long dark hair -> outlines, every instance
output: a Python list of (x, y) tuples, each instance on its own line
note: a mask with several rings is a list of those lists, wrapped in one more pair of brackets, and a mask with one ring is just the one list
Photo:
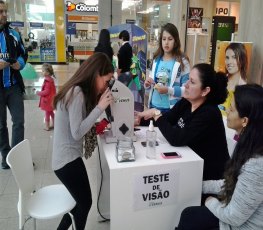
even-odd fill
[(113, 50), (111, 46), (110, 37), (110, 32), (106, 29), (102, 29), (100, 32), (99, 39), (98, 43), (94, 50), (96, 52), (94, 53), (101, 52), (107, 54), (111, 61), (112, 61), (113, 54)]
[(223, 192), (221, 198), (222, 201), (227, 204), (229, 203), (232, 197), (237, 181), (241, 169), (244, 164), (251, 158), (259, 156), (263, 156), (263, 88), (260, 86), (255, 84), (247, 85), (236, 86), (234, 94), (234, 98), (237, 110), (240, 118), (246, 117), (248, 118), (248, 122), (245, 128), (243, 128), (236, 146), (233, 153), (232, 157), (229, 161), (226, 166), (226, 170), (224, 175), (225, 179), (225, 183), (223, 187)]
[[(98, 95), (96, 91), (96, 79), (98, 76), (103, 76), (113, 72), (113, 68), (110, 60), (106, 54), (102, 53), (95, 53), (82, 63), (78, 70), (76, 72), (63, 86), (55, 97), (54, 100), (54, 108), (56, 108), (58, 102), (61, 101), (61, 104), (65, 104), (66, 109), (72, 97), (74, 89), (77, 85), (80, 87), (84, 95), (85, 103), (88, 113), (95, 107), (98, 101)], [(68, 92), (70, 92), (69, 96), (66, 96)]]
[(248, 63), (247, 56), (247, 52), (245, 48), (244, 44), (240, 43), (231, 43), (226, 47), (225, 51), (228, 51), (226, 50), (230, 49), (234, 52), (236, 59), (239, 71), (240, 71), (241, 78), (245, 81), (247, 81), (247, 69)]
[(227, 79), (226, 75), (222, 72), (215, 72), (213, 67), (209, 64), (203, 63), (199, 63), (201, 64), (196, 64), (192, 69), (196, 68), (197, 69), (199, 73), (199, 77), (202, 85), (202, 89), (205, 89), (206, 87), (210, 87), (210, 92), (207, 94), (206, 99), (206, 103), (208, 103), (216, 105), (223, 103), (226, 99), (228, 94), (227, 87)]
[(99, 38), (98, 45), (105, 46), (103, 47), (111, 46), (110, 39), (110, 32), (106, 29), (102, 29), (100, 32)]
[(174, 43), (174, 47), (172, 51), (172, 54), (180, 64), (183, 71), (184, 69), (183, 57), (184, 58), (185, 58), (189, 61), (188, 57), (181, 51), (181, 44), (179, 36), (179, 33), (176, 27), (176, 26), (171, 23), (168, 23), (163, 26), (162, 25), (161, 32), (159, 38), (159, 46), (157, 50), (154, 54), (153, 59), (158, 58), (156, 57), (161, 57), (164, 55), (164, 51), (162, 46), (162, 42), (163, 32), (165, 31), (172, 35), (175, 41)]

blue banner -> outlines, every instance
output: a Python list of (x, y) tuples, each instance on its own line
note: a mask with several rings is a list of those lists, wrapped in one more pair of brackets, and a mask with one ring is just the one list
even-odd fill
[(66, 33), (67, 34), (71, 35), (75, 35), (76, 33), (76, 23), (74, 22), (67, 22)]

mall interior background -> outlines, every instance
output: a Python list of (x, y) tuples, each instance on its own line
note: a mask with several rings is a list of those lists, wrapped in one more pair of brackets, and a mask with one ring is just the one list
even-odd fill
[[(263, 83), (263, 48), (262, 44), (263, 30), (261, 19), (261, 14), (263, 10), (263, 1), (259, 0), (230, 0), (226, 1), (210, 0), (125, 0), (84, 0), (80, 1), (42, 0), (7, 0), (9, 11), (9, 21), (11, 21), (13, 27), (18, 27), (22, 35), (26, 47), (29, 47), (29, 63), (35, 63), (48, 62), (65, 64), (69, 61), (78, 61), (78, 59), (84, 59), (90, 55), (95, 47), (100, 29), (124, 23), (133, 23), (143, 28), (148, 33), (148, 58), (152, 58), (152, 55), (157, 46), (157, 40), (161, 25), (170, 22), (175, 24), (178, 28), (183, 49), (190, 58), (192, 64), (200, 62), (211, 62), (211, 44), (213, 29), (212, 16), (236, 16), (235, 26), (234, 41), (249, 42), (253, 42), (252, 61), (249, 76), (249, 80), (261, 84)], [(202, 27), (201, 31), (190, 31), (187, 25), (187, 20), (190, 8), (202, 8)], [(77, 4), (80, 3), (89, 6), (98, 6), (96, 11), (67, 11), (67, 3)], [(74, 59), (70, 60), (66, 53), (68, 47), (74, 47)], [(202, 52), (200, 53), (197, 46), (203, 46)], [(194, 34), (197, 34), (197, 44), (193, 44), (196, 38)], [(193, 53), (198, 54), (193, 57)]]

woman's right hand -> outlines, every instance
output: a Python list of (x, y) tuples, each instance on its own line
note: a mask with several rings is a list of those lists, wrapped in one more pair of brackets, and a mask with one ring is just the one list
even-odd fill
[(97, 106), (103, 111), (112, 103), (113, 103), (114, 99), (114, 98), (109, 88), (107, 88), (101, 96)]
[(152, 109), (143, 110), (145, 111), (141, 112), (138, 114), (136, 115), (139, 116), (140, 118), (144, 118), (146, 120), (153, 118), (155, 115), (155, 110), (157, 109), (153, 108), (150, 108)]
[(151, 85), (155, 85), (155, 83), (153, 79), (149, 77), (147, 77), (144, 83), (145, 87), (147, 88), (151, 86)]

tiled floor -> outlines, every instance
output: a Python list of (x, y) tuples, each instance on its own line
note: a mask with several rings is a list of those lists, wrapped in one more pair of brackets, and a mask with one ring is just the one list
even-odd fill
[[(44, 114), (38, 107), (38, 101), (31, 88), (40, 88), (42, 84), (42, 79), (39, 78), (35, 80), (25, 80), (25, 84), (27, 87), (27, 98), (31, 100), (25, 100), (25, 138), (30, 139), (33, 158), (33, 160), (36, 166), (35, 173), (36, 181), (35, 181), (37, 188), (51, 184), (60, 183), (51, 169), (52, 138), (53, 132), (43, 130), (44, 125), (43, 120)], [(17, 210), (18, 190), (14, 179), (11, 170), (4, 170), (0, 169), (0, 230), (18, 230), (18, 214)], [(89, 160), (84, 160), (87, 168), (93, 195), (93, 205), (88, 217), (86, 228), (86, 230), (107, 230), (110, 228), (108, 222), (102, 223), (97, 221), (97, 170), (96, 166), (97, 156), (93, 155)], [(58, 87), (62, 85), (75, 72), (78, 67), (78, 63), (67, 65), (63, 65), (53, 66), (57, 77), (56, 83)], [(37, 221), (37, 230), (55, 230), (60, 220), (58, 217), (57, 219), (41, 221)], [(30, 219), (25, 226), (25, 230), (29, 230), (33, 229), (33, 225)], [(41, 76), (41, 66), (35, 66), (37, 71)], [(9, 131), (11, 127), (10, 115), (8, 121)]]

